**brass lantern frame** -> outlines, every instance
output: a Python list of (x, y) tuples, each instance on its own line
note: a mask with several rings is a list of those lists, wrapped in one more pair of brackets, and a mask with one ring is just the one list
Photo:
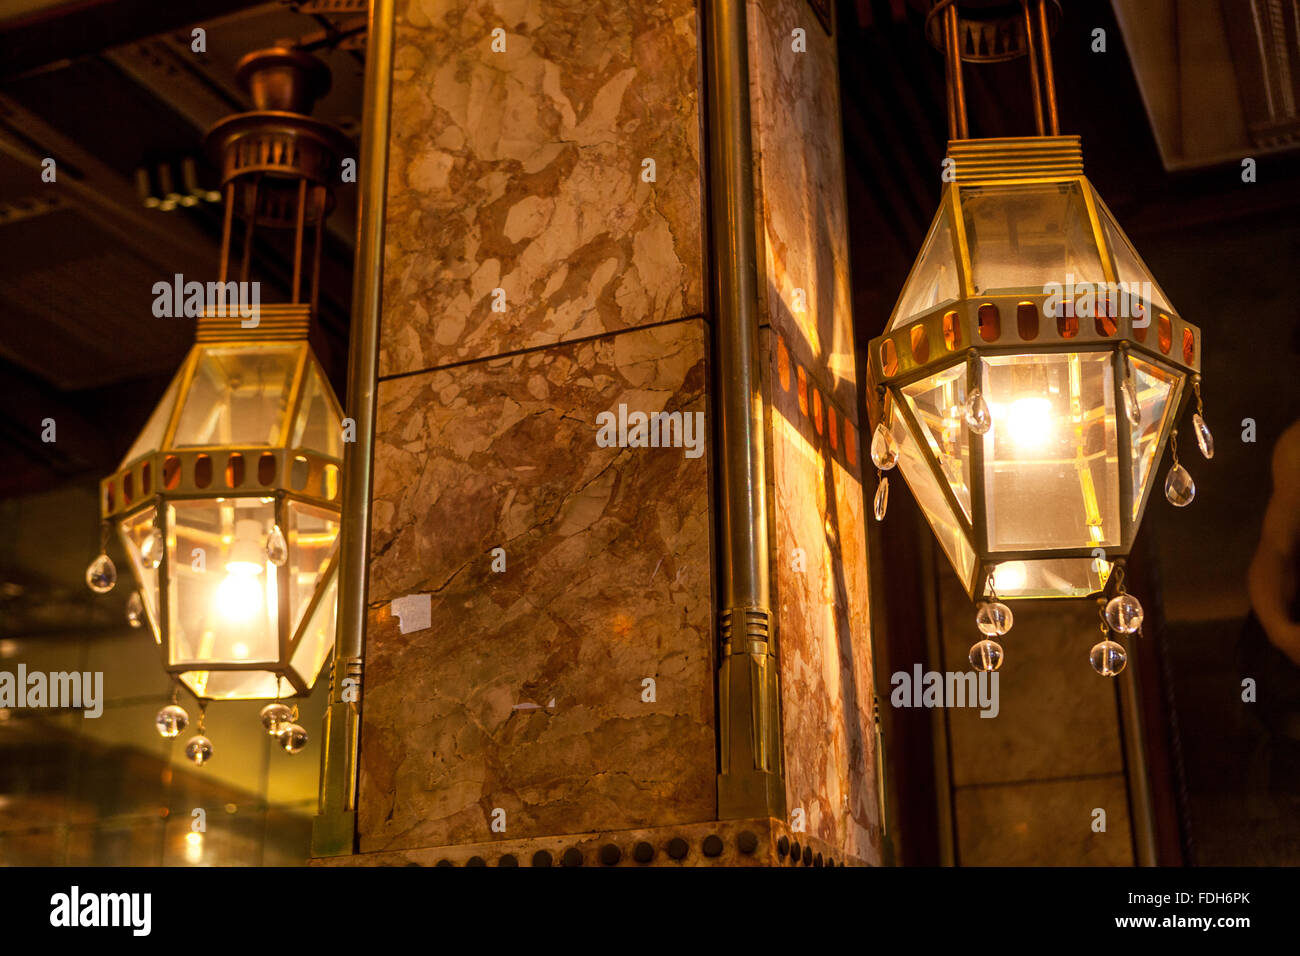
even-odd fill
[[(982, 359), (988, 356), (1103, 352), (1111, 354), (1120, 512), (1119, 545), (1007, 551), (989, 548), (983, 438), (963, 424), (963, 442), (969, 443), (970, 518), (966, 514), (933, 452), (922, 439), (920, 451), (951, 512), (974, 551), (975, 561), (962, 586), (972, 598), (981, 590), (996, 565), (1011, 561), (1097, 557), (1099, 547), (1109, 566), (1128, 556), (1156, 476), (1150, 473), (1139, 506), (1133, 507), (1132, 437), (1121, 391), (1130, 352), (1179, 373), (1168, 398), (1151, 471), (1181, 419), (1201, 372), (1201, 330), (1172, 309), (1134, 296), (1135, 308), (1073, 318), (1072, 324), (1047, 314), (1044, 305), (1052, 295), (1043, 289), (1021, 289), (984, 295), (975, 290), (971, 255), (961, 203), (962, 189), (978, 186), (1077, 186), (1087, 212), (1090, 235), (1098, 254), (1107, 292), (1119, 288), (1119, 265), (1098, 209), (1099, 198), (1083, 172), (1078, 136), (1031, 137), (950, 141), (948, 153), (954, 175), (944, 188), (939, 211), (923, 246), (927, 249), (943, 218), (947, 218), (957, 272), (957, 298), (939, 302), (899, 328), (895, 327), (905, 295), (896, 304), (885, 331), (868, 345), (868, 376), (881, 398), (881, 422), (899, 414), (913, 440), (926, 435), (900, 391), (906, 385), (964, 364), (967, 390), (984, 389)], [(1036, 317), (1032, 337), (1022, 335), (1016, 317), (1022, 306), (1032, 306)], [(910, 271), (903, 290), (909, 289), (924, 259), (920, 255)], [(1135, 325), (1135, 310), (1147, 319)], [(1149, 277), (1150, 273), (1134, 251), (1130, 250)], [(1035, 599), (1078, 596), (1053, 594)], [(918, 492), (904, 473), (914, 497)]]
[[(296, 501), (341, 517), (341, 458), (293, 445), (293, 430), (302, 410), (311, 365), (320, 381), (328, 383), (306, 339), (308, 304), (274, 304), (261, 306), (258, 327), (241, 330), (237, 319), (210, 314), (200, 318), (198, 340), (184, 360), (164, 400), (172, 402), (157, 448), (132, 459), (100, 482), (101, 519), (113, 525), (123, 546), (132, 553), (126, 530), (129, 520), (154, 507), (156, 523), (167, 542), (172, 532), (166, 505), (178, 501), (220, 501), (228, 499), (273, 499), (275, 524), (288, 528), (288, 503)], [(210, 345), (297, 349), (289, 395), (276, 440), (266, 445), (175, 445), (181, 415), (202, 356)], [(199, 661), (173, 663), (169, 589), (171, 546), (165, 547), (158, 568), (157, 618), (150, 601), (142, 601), (167, 673), (178, 679), (183, 674), (204, 671), (266, 671), (293, 689), (289, 697), (307, 694), (320, 673), (300, 677), (291, 663), (335, 574), (339, 560), (337, 539), (329, 556), (319, 569), (317, 584), (295, 628), (288, 615), (290, 579), (286, 574), (278, 577), (277, 660)], [(343, 411), (331, 388), (320, 389), (336, 421), (343, 419)]]

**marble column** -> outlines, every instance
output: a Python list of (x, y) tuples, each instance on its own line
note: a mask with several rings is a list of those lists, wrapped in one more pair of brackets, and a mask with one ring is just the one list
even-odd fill
[[(711, 402), (714, 395), (706, 259), (700, 13), (694, 0), (411, 0), (399, 3), (387, 188), (386, 237), (357, 821), (358, 853), (337, 863), (631, 864), (788, 863), (871, 862), (879, 860), (864, 537), (834, 43), (804, 0), (750, 2), (752, 81), (769, 416), (773, 550), (791, 820), (717, 821), (717, 644)], [(635, 414), (665, 413), (703, 432), (665, 430), (660, 448), (638, 445)], [(599, 430), (606, 414), (631, 421), (624, 444), (609, 444)], [(807, 31), (807, 52), (791, 49), (793, 29)], [(789, 306), (797, 285), (802, 312)]]

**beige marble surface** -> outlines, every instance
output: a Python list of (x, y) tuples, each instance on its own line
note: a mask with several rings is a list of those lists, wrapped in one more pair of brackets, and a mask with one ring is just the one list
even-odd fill
[[(780, 330), (795, 358), (854, 423), (858, 418), (848, 250), (845, 188), (836, 47), (805, 0), (752, 0), (748, 3), (756, 188), (761, 220), (760, 274), (759, 285), (762, 320)], [(803, 29), (807, 52), (794, 52), (793, 29)]]
[[(403, 373), (701, 313), (703, 301), (696, 7), (692, 0), (534, 0), (408, 0), (399, 5), (388, 186), (380, 377)], [(653, 159), (655, 182), (643, 181), (645, 159)], [(504, 52), (493, 52), (493, 33), (503, 30)], [(504, 292), (504, 311), (493, 311), (498, 288)]]
[[(704, 411), (706, 330), (702, 319), (686, 321), (383, 382), (380, 389), (359, 821), (363, 852), (708, 820), (715, 811), (714, 687), (708, 457), (687, 458), (682, 448), (601, 448), (596, 443), (596, 415), (610, 409)], [(431, 595), (432, 627), (403, 635), (390, 612), (391, 599), (412, 593)], [(506, 810), (505, 833), (489, 829), (495, 807)], [(506, 571), (492, 570), (494, 548), (505, 549)], [(656, 680), (654, 703), (641, 699), (646, 677)]]
[(803, 809), (809, 832), (865, 860), (879, 862), (881, 833), (876, 783), (872, 667), (868, 610), (866, 542), (856, 429), (791, 360), (781, 337), (769, 331), (762, 336), (769, 347), (770, 441), (775, 520), (774, 593), (780, 640), (785, 763), (788, 807)]

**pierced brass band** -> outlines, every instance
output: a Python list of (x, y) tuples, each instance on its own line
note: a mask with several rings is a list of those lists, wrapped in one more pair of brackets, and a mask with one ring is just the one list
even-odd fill
[[(927, 17), (925, 27), (927, 39), (937, 49), (944, 50), (947, 37), (945, 22), (947, 8), (956, 6), (957, 40), (961, 58), (963, 62), (990, 63), (1012, 60), (1031, 52), (1024, 27), (1025, 12), (1019, 3), (1005, 3), (991, 10), (964, 9), (963, 4), (949, 0), (937, 0)], [(1050, 32), (1055, 34), (1061, 19), (1059, 0), (1049, 0), (1046, 7)]]
[[(219, 316), (213, 308), (197, 319), (196, 343), (225, 341), (238, 342), (277, 340), (305, 341), (308, 336), (312, 306), (306, 303), (273, 303), (259, 305), (253, 317), (240, 316), (237, 305), (232, 303), (225, 310), (227, 314)], [(256, 325), (245, 327), (244, 323), (255, 321)]]
[[(154, 503), (161, 496), (166, 499), (208, 499), (222, 497), (271, 497), (280, 493), (335, 512), (340, 511), (340, 460), (306, 450), (261, 447), (231, 448), (217, 446), (184, 450), (159, 451), (142, 457), (100, 482), (101, 518), (113, 519)], [(199, 468), (207, 470), (208, 481), (201, 486), (197, 480)]]
[(949, 140), (948, 157), (953, 160), (953, 173), (958, 184), (1066, 180), (1084, 175), (1080, 136), (1074, 135), (1051, 136), (962, 139)]
[[(1187, 373), (1198, 374), (1201, 368), (1201, 330), (1174, 313), (1162, 311), (1143, 301), (1150, 322), (1144, 329), (1133, 324), (1141, 319), (1124, 316), (1115, 316), (1116, 331), (1108, 335), (1097, 328), (1097, 319), (1085, 316), (1071, 321), (1077, 332), (1070, 337), (1062, 336), (1055, 318), (1046, 314), (1044, 306), (1051, 296), (1041, 291), (1032, 294), (1016, 293), (984, 296), (941, 304), (914, 322), (873, 339), (868, 346), (868, 364), (874, 385), (905, 384), (961, 359), (972, 348), (983, 354), (1078, 351), (1126, 347)], [(986, 304), (998, 308), (1000, 335), (991, 341), (980, 337), (979, 311)], [(1021, 337), (1016, 314), (1021, 303), (1031, 303), (1038, 315), (1037, 334), (1032, 340)], [(1191, 349), (1184, 348), (1186, 334), (1191, 334)]]

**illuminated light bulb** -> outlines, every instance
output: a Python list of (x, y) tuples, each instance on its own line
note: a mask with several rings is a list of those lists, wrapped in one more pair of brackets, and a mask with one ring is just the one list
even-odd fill
[(240, 660), (248, 658), (249, 654), (248, 646), (243, 643), (236, 643), (232, 645), (231, 650), (233, 657)]
[(994, 589), (998, 592), (1014, 592), (1024, 588), (1027, 580), (1027, 572), (1025, 564), (1019, 561), (1014, 561), (997, 565), (994, 569), (992, 577)]
[(1049, 441), (1053, 430), (1052, 407), (1049, 399), (1040, 397), (1026, 397), (1012, 402), (1007, 413), (1007, 430), (1013, 442), (1019, 447), (1027, 449), (1040, 448)]
[(216, 595), (217, 608), (223, 617), (232, 621), (247, 621), (256, 615), (262, 606), (263, 589), (259, 576), (264, 569), (265, 553), (261, 542), (262, 523), (254, 519), (241, 519), (235, 523), (235, 537), (231, 546), (226, 566), (227, 575), (217, 588)]

